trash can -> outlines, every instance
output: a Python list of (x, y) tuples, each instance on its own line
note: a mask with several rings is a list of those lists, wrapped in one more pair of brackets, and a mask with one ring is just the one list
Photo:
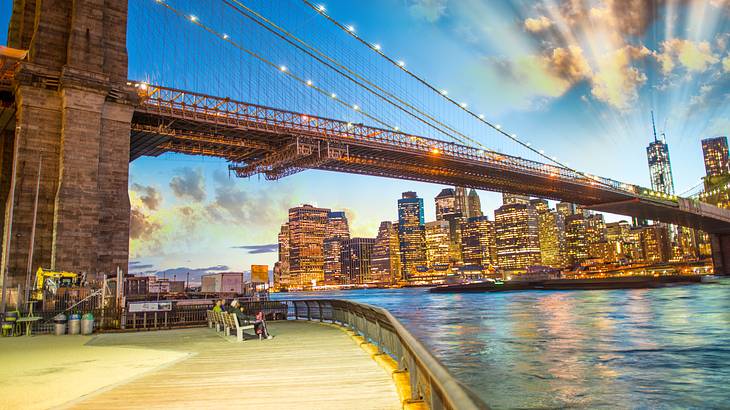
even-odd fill
[(80, 332), (80, 315), (78, 314), (73, 314), (69, 316), (68, 325), (68, 334), (74, 335), (78, 335)]
[(82, 317), (80, 325), (81, 327), (81, 334), (84, 335), (90, 335), (93, 333), (94, 323), (94, 317), (92, 313), (87, 313), (82, 316)]
[(66, 332), (67, 321), (67, 317), (62, 313), (57, 315), (53, 318), (54, 324), (54, 334), (57, 336), (64, 335)]

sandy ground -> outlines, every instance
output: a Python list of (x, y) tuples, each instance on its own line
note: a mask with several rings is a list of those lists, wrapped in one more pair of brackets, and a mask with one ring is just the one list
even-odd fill
[(57, 336), (43, 335), (28, 337), (5, 337), (0, 339), (0, 409), (45, 409), (59, 406), (89, 394), (130, 380), (152, 370), (172, 363), (189, 356), (189, 353), (165, 350), (155, 350), (143, 348), (94, 346), (87, 344), (100, 336)]

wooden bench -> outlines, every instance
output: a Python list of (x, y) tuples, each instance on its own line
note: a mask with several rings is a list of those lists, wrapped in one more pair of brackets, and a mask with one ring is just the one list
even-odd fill
[(219, 332), (223, 331), (224, 325), (225, 324), (222, 312), (213, 311), (213, 310), (206, 311), (209, 328), (215, 327), (216, 331)]
[(229, 335), (231, 330), (235, 329), (237, 338), (236, 340), (240, 342), (244, 340), (243, 338), (244, 330), (249, 330), (254, 329), (254, 325), (246, 323), (243, 324), (239, 323), (239, 320), (236, 314), (230, 313), (224, 313), (223, 316), (225, 324), (225, 334)]

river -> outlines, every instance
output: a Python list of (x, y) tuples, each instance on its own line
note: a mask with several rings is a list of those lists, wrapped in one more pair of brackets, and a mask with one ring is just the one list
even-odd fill
[(277, 294), (276, 298), (296, 299), (311, 298), (338, 298), (367, 303), (387, 308), (448, 367), (451, 372), (494, 408), (728, 408), (730, 404), (730, 279), (723, 279), (720, 283), (636, 290), (580, 291), (529, 291), (465, 294), (431, 294), (425, 288), (360, 290), (310, 293)]

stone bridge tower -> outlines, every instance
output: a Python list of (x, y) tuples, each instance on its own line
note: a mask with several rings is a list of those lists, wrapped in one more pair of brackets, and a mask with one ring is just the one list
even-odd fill
[(9, 254), (2, 256), (8, 267), (8, 286), (25, 285), (29, 254), (33, 242), (31, 269), (35, 271), (39, 267), (89, 273), (113, 273), (118, 266), (126, 272), (128, 263), (130, 207), (128, 193), (128, 172), (130, 141), (130, 126), (137, 94), (127, 84), (127, 0), (14, 0), (8, 38), (8, 47), (28, 50), (28, 55), (16, 72), (11, 94), (5, 96), (7, 109), (14, 110), (2, 132), (0, 143), (0, 165), (2, 172), (0, 183), (0, 203), (5, 211), (2, 225), (4, 250), (9, 239)]

